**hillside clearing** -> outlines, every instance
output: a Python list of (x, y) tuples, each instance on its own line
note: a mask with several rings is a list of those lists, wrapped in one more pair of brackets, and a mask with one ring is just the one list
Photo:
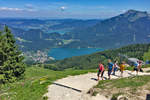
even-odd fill
[(85, 74), (89, 72), (94, 72), (97, 70), (73, 70), (57, 71), (53, 71), (51, 70), (38, 67), (28, 67), (30, 68), (26, 68), (25, 76), (24, 80), (23, 80), (13, 83), (2, 85), (0, 85), (0, 100), (42, 100), (44, 99), (43, 96), (47, 91), (47, 89), (48, 85), (52, 84), (55, 80), (66, 77), (69, 75), (76, 75)]
[[(54, 83), (58, 83), (57, 84), (53, 84), (49, 86), (48, 91), (48, 93), (44, 95), (48, 97), (48, 100), (109, 100), (111, 95), (110, 95), (107, 97), (105, 97), (105, 95), (100, 94), (95, 97), (93, 97), (86, 93), (89, 91), (89, 93), (92, 93), (97, 92), (97, 93), (100, 91), (95, 91), (94, 89), (94, 91), (89, 88), (91, 88), (97, 84), (99, 83), (96, 80), (97, 76), (96, 73), (87, 73), (89, 74), (74, 76), (72, 76), (58, 80)], [(140, 77), (140, 76), (136, 76), (134, 72), (132, 74), (131, 71), (125, 71), (124, 76), (125, 77), (138, 77), (136, 78)], [(112, 76), (113, 79), (121, 78), (119, 77), (120, 75), (120, 74), (119, 70), (116, 74), (116, 76)], [(150, 75), (150, 73), (139, 73), (139, 75), (146, 75)], [(106, 79), (107, 77), (107, 70), (104, 75), (105, 77)], [(80, 90), (80, 92), (78, 91), (73, 90), (75, 89)], [(107, 82), (107, 80), (105, 81), (101, 81), (103, 82)], [(121, 80), (125, 78), (123, 78), (119, 79)], [(111, 91), (111, 87), (110, 90), (108, 91)], [(144, 76), (143, 76), (141, 77), (146, 77)], [(148, 80), (149, 82), (150, 80), (150, 79)], [(114, 80), (109, 80), (112, 81)], [(149, 76), (146, 76), (147, 77)], [(68, 88), (69, 87), (71, 88)]]

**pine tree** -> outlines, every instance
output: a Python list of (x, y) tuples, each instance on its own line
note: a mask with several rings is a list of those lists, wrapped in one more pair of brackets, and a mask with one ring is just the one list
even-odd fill
[(3, 72), (2, 69), (2, 65), (3, 61), (2, 63), (3, 57), (2, 44), (3, 44), (2, 41), (2, 36), (3, 38), (2, 33), (0, 30), (0, 82), (1, 84), (1, 80), (4, 79), (4, 74), (1, 72)]
[(15, 41), (15, 39), (13, 35), (10, 30), (9, 30), (7, 26), (6, 25), (3, 33), (2, 35), (1, 33), (1, 37), (2, 37), (0, 41), (1, 41), (0, 46), (0, 59), (1, 63), (0, 68), (0, 82), (2, 83), (9, 82), (13, 82), (17, 80), (23, 76), (25, 70), (25, 66), (23, 62), (22, 62), (24, 58), (23, 57), (21, 54), (21, 52), (19, 51)]

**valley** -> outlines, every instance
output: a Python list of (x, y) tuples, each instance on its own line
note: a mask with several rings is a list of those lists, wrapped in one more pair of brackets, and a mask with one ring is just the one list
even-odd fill
[(150, 21), (150, 0), (0, 0), (0, 100), (150, 100)]
[(124, 13), (114, 17), (102, 20), (93, 20), (88, 20), (66, 19), (52, 19), (54, 20), (42, 19), (0, 19), (0, 27), (3, 27), (5, 24), (9, 26), (17, 39), (17, 43), (20, 45), (20, 49), (23, 51), (32, 51), (43, 50), (53, 48), (89, 48), (87, 47), (94, 48), (102, 48), (107, 49), (116, 48), (127, 45), (131, 44), (144, 43), (149, 43), (150, 41), (149, 37), (150, 33), (150, 28), (149, 30), (150, 22), (150, 17), (148, 13), (143, 11), (131, 10), (129, 10)]

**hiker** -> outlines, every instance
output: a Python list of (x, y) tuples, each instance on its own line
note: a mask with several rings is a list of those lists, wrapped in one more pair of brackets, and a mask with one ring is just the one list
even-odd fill
[(100, 61), (98, 71), (97, 75), (98, 77), (97, 81), (98, 79), (99, 81), (100, 74), (103, 81), (103, 76), (105, 69), (104, 71), (104, 66)]
[(123, 60), (120, 66), (120, 69), (121, 75), (119, 76), (123, 77), (123, 73), (125, 69), (125, 62)]
[(113, 70), (114, 65), (113, 64), (111, 60), (109, 58), (108, 63), (108, 76), (109, 78), (107, 79), (111, 79), (111, 74)]
[(139, 66), (139, 63), (137, 61), (135, 64), (134, 62), (134, 66), (133, 71), (136, 71), (137, 76), (138, 74), (139, 68), (138, 70)]
[(115, 73), (118, 69), (119, 68), (118, 63), (118, 61), (115, 61), (114, 66), (113, 75), (115, 75)]
[(141, 69), (142, 65), (142, 61), (140, 59), (138, 62), (138, 70), (139, 72), (143, 72), (142, 67)]

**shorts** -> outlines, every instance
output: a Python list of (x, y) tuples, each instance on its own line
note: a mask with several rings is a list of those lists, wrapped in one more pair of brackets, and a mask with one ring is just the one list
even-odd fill
[(143, 71), (140, 67), (140, 72), (144, 72)]
[(115, 66), (114, 71), (117, 71), (119, 69), (116, 67)]
[(124, 68), (120, 68), (120, 71), (123, 72), (124, 70)]
[[(98, 78), (101, 72), (101, 70), (99, 70), (97, 74)], [(101, 77), (103, 77), (104, 71), (103, 71), (101, 75)]]
[(132, 70), (137, 71), (138, 71), (138, 68), (135, 68)]
[(112, 72), (112, 69), (108, 69), (108, 76), (110, 76)]

